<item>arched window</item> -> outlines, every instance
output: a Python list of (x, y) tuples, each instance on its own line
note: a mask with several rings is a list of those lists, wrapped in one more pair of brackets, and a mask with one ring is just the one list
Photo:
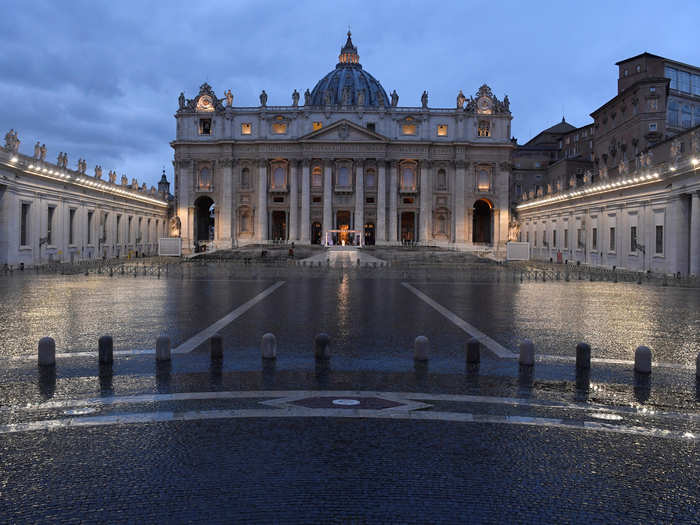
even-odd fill
[(278, 166), (274, 168), (272, 180), (272, 187), (276, 189), (281, 189), (285, 187), (285, 180), (286, 176), (285, 171), (283, 167)]
[(490, 187), (490, 181), (489, 172), (483, 168), (479, 168), (477, 176), (477, 187), (478, 191), (489, 191)]
[(478, 136), (481, 137), (488, 137), (491, 135), (490, 130), (490, 125), (489, 121), (485, 120), (480, 120), (478, 124)]
[(249, 168), (245, 167), (241, 170), (241, 182), (240, 184), (242, 188), (250, 188), (250, 172)]
[(374, 169), (369, 169), (366, 174), (365, 181), (365, 183), (368, 188), (372, 188), (376, 186), (376, 174)]
[(208, 167), (204, 167), (199, 170), (198, 187), (201, 190), (207, 190), (211, 189), (211, 177), (210, 170)]
[(410, 166), (404, 166), (401, 172), (401, 186), (402, 190), (415, 190), (415, 175), (414, 168)]
[(437, 175), (437, 189), (440, 190), (447, 190), (447, 182), (446, 171), (443, 169), (439, 169)]
[(316, 166), (313, 168), (312, 175), (312, 179), (311, 181), (312, 187), (316, 188), (320, 188), (322, 185), (322, 171), (320, 166)]

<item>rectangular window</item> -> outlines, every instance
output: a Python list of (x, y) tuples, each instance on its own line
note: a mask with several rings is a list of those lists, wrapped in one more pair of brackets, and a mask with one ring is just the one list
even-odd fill
[(131, 237), (132, 223), (132, 218), (130, 215), (127, 220), (127, 244), (130, 244), (132, 241)]
[(635, 226), (631, 226), (630, 229), (630, 251), (632, 252), (636, 252), (637, 250), (637, 227)]
[(652, 99), (648, 100), (648, 107), (649, 111), (657, 111), (658, 109), (658, 103), (657, 99)]
[(537, 232), (536, 230), (533, 232), (534, 236), (534, 246), (537, 247)]
[(437, 126), (437, 135), (440, 136), (447, 136), (448, 126), (447, 124), (441, 124)]
[(47, 244), (52, 246), (53, 242), (53, 233), (54, 223), (55, 207), (49, 206), (47, 214)]
[(376, 130), (376, 124), (372, 122), (370, 122), (366, 124), (367, 129), (370, 131), (375, 132)]
[(655, 230), (655, 254), (663, 254), (663, 225), (656, 225)]
[(649, 123), (649, 127), (648, 125), (649, 131), (656, 131), (657, 129), (657, 124), (655, 123)]
[(273, 123), (272, 128), (274, 134), (286, 134), (287, 130), (287, 124), (284, 122), (277, 122)]
[(689, 93), (691, 92), (691, 74), (687, 72), (683, 71), (678, 71), (678, 90), (682, 92)]
[(597, 228), (593, 227), (595, 228), (592, 228), (591, 242), (592, 244), (592, 250), (597, 250)]
[(369, 204), (374, 204), (375, 202), (375, 198), (373, 197), (367, 197), (366, 199), (366, 203)]
[(612, 252), (616, 251), (615, 250), (615, 227), (610, 227), (610, 233), (609, 240), (610, 238), (609, 245), (609, 250)]
[(526, 242), (528, 242), (529, 244), (530, 238), (529, 231), (527, 231), (526, 234)]
[(121, 241), (121, 234), (120, 230), (121, 220), (121, 215), (117, 215), (116, 220), (116, 242), (118, 245)]
[(552, 235), (552, 244), (553, 248), (556, 248), (557, 246), (557, 230), (553, 230)]
[(564, 232), (564, 248), (567, 249), (569, 248), (568, 229), (565, 229)]
[(212, 122), (211, 119), (200, 119), (199, 122), (199, 134), (202, 135), (211, 135), (212, 126)]
[(248, 135), (252, 134), (252, 124), (250, 123), (242, 123), (241, 126), (241, 134), (244, 135)]
[(674, 68), (666, 66), (664, 69), (664, 76), (670, 79), (670, 86), (669, 84), (670, 89), (678, 90), (678, 71)]
[(321, 129), (323, 125), (322, 122), (318, 121), (314, 121), (316, 122), (312, 122), (312, 127), (313, 131), (315, 131)]
[(417, 129), (415, 124), (403, 124), (402, 127), (402, 134), (405, 135), (415, 135), (416, 133), (416, 129)]
[(93, 220), (94, 212), (92, 211), (88, 211), (87, 216), (87, 243), (88, 245), (93, 243)]
[(74, 242), (74, 232), (75, 216), (76, 210), (74, 209), (70, 209), (69, 212), (69, 239), (68, 244), (73, 246)]
[(21, 217), (20, 240), (20, 245), (25, 246), (29, 245), (29, 221), (30, 203), (21, 203)]

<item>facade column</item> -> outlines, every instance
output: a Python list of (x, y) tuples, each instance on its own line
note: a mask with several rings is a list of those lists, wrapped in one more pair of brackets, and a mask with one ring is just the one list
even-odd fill
[(431, 168), (429, 161), (421, 161), (420, 170), (420, 218), (419, 241), (426, 242), (430, 239), (430, 226), (432, 211), (432, 192), (430, 172)]
[(232, 170), (233, 160), (225, 160), (221, 163), (223, 167), (222, 172), (222, 201), (221, 205), (216, 207), (219, 211), (217, 219), (221, 222), (217, 226), (218, 233), (220, 237), (217, 239), (217, 247), (228, 248), (232, 248), (232, 211), (233, 197), (232, 193), (233, 181)]
[(691, 210), (690, 233), (690, 266), (689, 271), (691, 275), (700, 276), (700, 192), (693, 192), (691, 199)]
[(327, 243), (327, 233), (329, 229), (332, 229), (332, 161), (328, 160), (324, 162), (323, 200), (323, 214), (322, 237), (322, 244)]
[(260, 241), (266, 241), (268, 237), (267, 197), (267, 162), (264, 160), (260, 160), (259, 163), (258, 188), (258, 207), (256, 215), (256, 239)]
[(294, 241), (298, 240), (298, 207), (297, 203), (298, 195), (298, 186), (297, 182), (298, 178), (298, 161), (296, 160), (291, 161), (290, 178), (289, 217), (289, 231), (288, 238), (290, 241)]
[(465, 242), (465, 176), (466, 164), (462, 161), (457, 161), (456, 164), (455, 189), (455, 243), (459, 244)]
[(363, 166), (362, 162), (359, 162), (356, 171), (355, 194), (355, 206), (354, 221), (355, 229), (360, 231), (360, 245), (364, 245), (364, 179)]
[(390, 168), (390, 199), (389, 197), (390, 205), (389, 230), (388, 239), (390, 243), (397, 243), (397, 198), (398, 194), (397, 181), (397, 171), (398, 167), (396, 161), (392, 161)]
[(376, 244), (384, 244), (386, 240), (386, 189), (385, 168), (386, 162), (382, 160), (379, 162), (378, 169), (377, 192), (377, 214), (376, 212), (377, 222), (375, 228)]
[(300, 241), (304, 244), (310, 244), (310, 163), (308, 159), (304, 159), (302, 169), (302, 184), (301, 207)]

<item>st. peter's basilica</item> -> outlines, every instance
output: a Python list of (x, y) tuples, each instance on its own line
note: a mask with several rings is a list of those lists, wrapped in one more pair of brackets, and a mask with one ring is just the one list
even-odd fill
[(204, 243), (220, 248), (272, 241), (326, 244), (404, 244), (501, 247), (507, 242), (509, 219), (508, 192), (512, 143), (510, 139), (511, 114), (507, 97), (500, 101), (486, 84), (469, 98), (456, 88), (456, 104), (451, 108), (431, 108), (425, 91), (418, 106), (400, 106), (395, 89), (389, 96), (381, 84), (360, 65), (358, 52), (349, 32), (335, 68), (303, 94), (294, 89), (289, 106), (267, 106), (267, 94), (263, 89), (258, 107), (237, 107), (230, 89), (221, 100), (206, 82), (193, 100), (180, 95), (174, 151), (176, 201), (174, 226), (182, 237), (185, 253)]

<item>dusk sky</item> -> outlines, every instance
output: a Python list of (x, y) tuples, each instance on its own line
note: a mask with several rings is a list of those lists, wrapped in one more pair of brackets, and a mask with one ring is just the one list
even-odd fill
[(270, 105), (291, 105), (291, 91), (309, 89), (335, 66), (349, 25), (364, 68), (379, 80), (387, 92), (397, 89), (400, 105), (419, 106), (422, 90), (428, 90), (431, 107), (453, 107), (458, 90), (470, 96), (485, 82), (499, 98), (509, 95), (513, 116), (512, 133), (522, 143), (563, 118), (577, 127), (591, 122), (588, 114), (616, 94), (617, 61), (645, 51), (700, 66), (700, 2), (507, 2), (415, 2), (259, 1), (185, 2), (3, 1), (0, 7), (0, 98), (0, 126), (3, 135), (11, 128), (18, 130), (22, 153), (31, 154), (37, 139), (48, 146), (47, 159), (54, 162), (59, 151), (67, 151), (72, 168), (80, 156), (87, 159), (89, 174), (96, 165), (155, 185), (164, 166), (171, 182), (175, 118), (179, 92), (192, 99), (206, 80), (221, 99), (226, 89), (233, 90), (235, 106), (257, 106), (260, 90), (267, 90)]

